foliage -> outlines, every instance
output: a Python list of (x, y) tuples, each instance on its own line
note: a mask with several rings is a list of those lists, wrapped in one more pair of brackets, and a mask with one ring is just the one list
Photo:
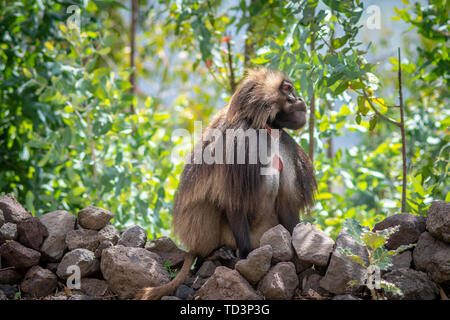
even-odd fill
[(351, 285), (362, 285), (367, 286), (370, 290), (372, 295), (372, 299), (378, 299), (379, 295), (375, 289), (383, 289), (385, 293), (389, 292), (395, 295), (402, 295), (401, 290), (393, 284), (381, 279), (380, 274), (380, 270), (388, 270), (392, 265), (391, 257), (413, 247), (415, 245), (402, 245), (394, 250), (387, 250), (384, 246), (390, 236), (399, 230), (399, 226), (392, 227), (382, 230), (376, 231), (372, 231), (367, 227), (361, 226), (357, 220), (351, 219), (346, 219), (344, 225), (349, 235), (359, 244), (364, 246), (368, 254), (368, 261), (366, 262), (363, 257), (354, 253), (348, 248), (337, 248), (338, 251), (360, 265), (365, 269), (366, 275), (364, 281), (356, 280), (351, 280)]

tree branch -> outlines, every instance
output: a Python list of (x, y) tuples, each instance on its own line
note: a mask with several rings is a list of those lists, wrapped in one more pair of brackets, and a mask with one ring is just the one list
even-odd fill
[(367, 95), (367, 94), (364, 88), (363, 90), (363, 94), (366, 100), (368, 101), (371, 108), (379, 117), (386, 121), (399, 127), (401, 126), (401, 123), (394, 120), (381, 113), (372, 103), (372, 102)]
[(230, 75), (230, 88), (232, 93), (234, 93), (236, 88), (236, 83), (235, 78), (233, 65), (232, 60), (231, 47), (230, 40), (229, 40), (225, 43), (227, 43), (228, 55), (228, 60)]

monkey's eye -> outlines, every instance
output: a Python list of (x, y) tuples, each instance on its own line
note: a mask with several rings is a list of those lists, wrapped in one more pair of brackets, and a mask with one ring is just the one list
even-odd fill
[(291, 85), (287, 84), (283, 84), (282, 89), (282, 90), (285, 94), (289, 94), (293, 91), (293, 87)]

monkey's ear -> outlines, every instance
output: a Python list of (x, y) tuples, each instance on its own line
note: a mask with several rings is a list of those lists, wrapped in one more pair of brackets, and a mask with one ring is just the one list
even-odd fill
[(252, 81), (246, 81), (240, 85), (231, 98), (229, 108), (227, 113), (227, 117), (229, 120), (233, 119), (236, 114), (240, 114), (247, 105), (251, 99), (253, 90), (256, 84)]

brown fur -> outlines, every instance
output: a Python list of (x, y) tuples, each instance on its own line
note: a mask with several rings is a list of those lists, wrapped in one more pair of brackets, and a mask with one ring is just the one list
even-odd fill
[[(258, 248), (261, 235), (270, 228), (280, 223), (291, 232), (299, 220), (299, 212), (314, 204), (314, 193), (317, 187), (312, 164), (308, 156), (288, 134), (282, 130), (280, 138), (281, 152), (284, 167), (278, 179), (261, 175), (260, 171), (263, 166), (259, 161), (255, 164), (195, 164), (193, 151), (190, 164), (186, 164), (180, 182), (173, 209), (173, 222), (174, 233), (189, 250), (189, 257), (200, 256), (205, 257), (215, 249), (222, 246), (237, 247), (236, 241), (244, 243), (250, 241), (250, 249)], [(261, 69), (249, 73), (232, 97), (228, 106), (221, 110), (206, 129), (204, 136), (214, 129), (220, 129), (225, 138), (226, 129), (263, 129), (274, 120), (282, 105), (285, 101), (279, 91), (280, 84), (286, 79), (282, 73)], [(157, 288), (147, 289), (139, 298), (148, 299), (159, 298), (165, 294), (170, 294), (179, 284), (181, 278), (186, 276), (189, 269), (184, 266), (192, 264), (191, 260), (187, 259), (179, 276), (169, 284)], [(199, 150), (203, 150), (212, 142), (208, 140), (201, 143)], [(226, 148), (224, 142), (224, 153), (233, 151)], [(246, 144), (246, 155), (248, 159), (248, 144)]]

